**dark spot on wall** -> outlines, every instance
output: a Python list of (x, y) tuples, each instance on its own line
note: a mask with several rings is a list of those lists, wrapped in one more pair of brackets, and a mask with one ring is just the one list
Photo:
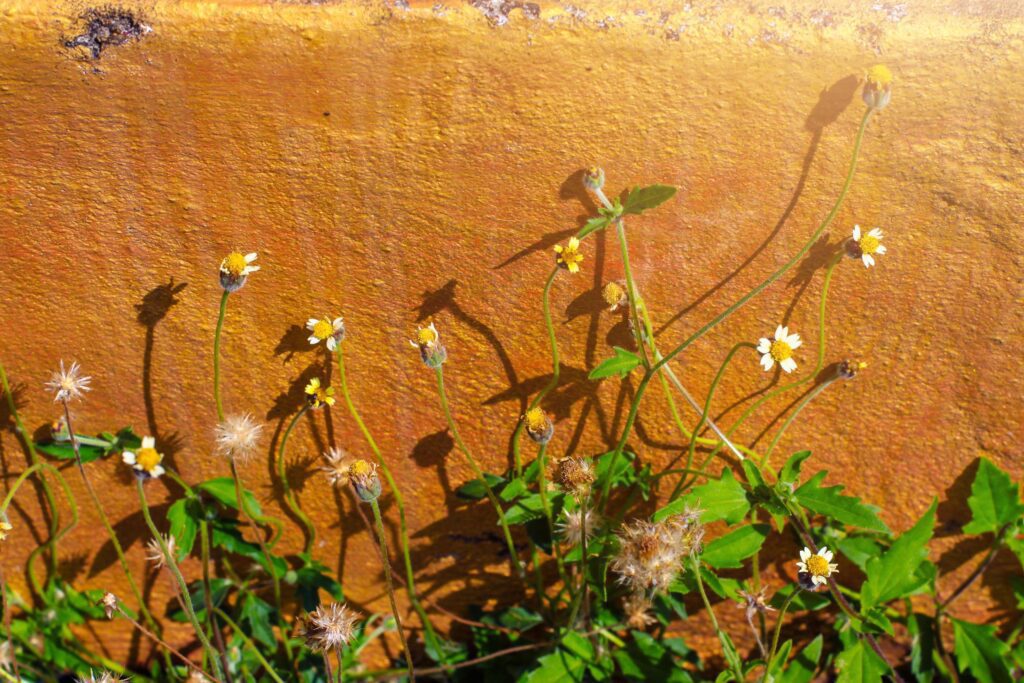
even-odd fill
[(86, 10), (79, 18), (84, 24), (82, 33), (64, 41), (64, 46), (69, 49), (86, 48), (93, 59), (99, 59), (101, 55), (108, 47), (124, 45), (129, 42), (140, 39), (152, 29), (144, 23), (141, 14), (120, 7), (105, 6)]

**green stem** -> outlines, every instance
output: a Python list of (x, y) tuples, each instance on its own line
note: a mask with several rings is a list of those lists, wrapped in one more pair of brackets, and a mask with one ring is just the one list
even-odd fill
[(168, 567), (177, 583), (186, 613), (201, 644), (213, 665), (217, 678), (222, 678), (224, 674), (218, 654), (208, 639), (202, 626), (196, 616), (187, 584), (178, 567), (174, 557), (152, 519), (145, 493), (143, 482), (142, 478), (136, 478), (136, 484), (144, 519), (150, 531), (160, 547)]
[(792, 602), (801, 589), (795, 586), (794, 589), (787, 597), (779, 611), (777, 618), (777, 622), (769, 655), (766, 662), (766, 668), (770, 669), (777, 653), (779, 641), (785, 615)]
[(263, 667), (269, 676), (277, 683), (285, 683), (283, 681), (263, 655), (260, 649), (237, 623), (233, 621), (227, 613), (219, 608), (215, 608), (215, 611), (220, 617), (243, 641), (245, 645), (254, 655)]
[(725, 636), (718, 623), (705, 589), (700, 569), (700, 564), (696, 555), (691, 555), (691, 563), (699, 591), (706, 610), (708, 614), (714, 630), (719, 639), (723, 649), (723, 654), (725, 658), (738, 682), (742, 682), (744, 679), (743, 671), (734, 669), (732, 663), (733, 657), (730, 657), (728, 651), (729, 647)]
[[(542, 308), (552, 356), (552, 376), (548, 383), (541, 390), (529, 403), (528, 410), (537, 407), (548, 394), (557, 387), (560, 377), (560, 356), (550, 306), (550, 293), (554, 280), (560, 269), (557, 265), (551, 272), (545, 284), (542, 297)], [(524, 421), (520, 419), (513, 433), (512, 442), (514, 466), (517, 477), (522, 475), (522, 467), (520, 438), (524, 425)]]
[(396, 622), (396, 629), (400, 639), (404, 653), (410, 681), (414, 681), (413, 661), (404, 632), (399, 611), (396, 602), (391, 575), (389, 554), (382, 516), (377, 499), (369, 500), (374, 515), (377, 534), (381, 550), (386, 587), (392, 612)]
[(199, 524), (201, 549), (202, 578), (204, 589), (204, 601), (208, 628), (213, 634), (217, 652), (221, 659), (222, 666), (227, 683), (232, 683), (225, 645), (213, 608), (212, 593), (212, 585), (210, 575), (210, 561), (211, 550), (208, 523), (204, 519)]
[[(263, 537), (262, 531), (257, 525), (254, 516), (245, 504), (244, 494), (245, 490), (234, 459), (230, 459), (230, 468), (235, 487), (236, 501), (240, 516), (252, 524), (256, 532), (256, 538), (272, 579), (275, 605), (279, 615), (283, 620), (283, 606), (281, 594), (280, 578), (267, 545)], [(291, 650), (288, 635), (282, 627), (283, 642), (290, 656)]]
[(227, 303), (230, 292), (225, 290), (222, 295), (220, 302), (219, 312), (214, 339), (213, 358), (214, 362), (213, 381), (215, 403), (218, 421), (223, 421), (225, 417), (222, 402), (220, 388), (220, 355), (221, 337), (225, 316)]
[(565, 582), (566, 578), (561, 551), (555, 535), (555, 529), (553, 515), (547, 490), (546, 457), (547, 444), (541, 444), (538, 453), (539, 491), (542, 507), (547, 523), (552, 544), (552, 551), (555, 556), (560, 578)]
[(282, 436), (278, 456), (277, 467), (285, 502), (290, 510), (299, 520), (305, 528), (305, 540), (303, 552), (308, 555), (311, 551), (316, 535), (316, 529), (312, 521), (301, 508), (296, 497), (291, 490), (286, 471), (285, 460), (286, 445), (290, 435), (298, 421), (311, 408), (307, 403), (293, 417)]
[(371, 450), (394, 498), (399, 518), (400, 539), (407, 589), (411, 605), (416, 612), (423, 626), (427, 643), (432, 645), (438, 654), (443, 651), (432, 623), (421, 602), (415, 579), (411, 556), (405, 509), (404, 498), (393, 477), (392, 473), (375, 440), (362, 418), (351, 397), (347, 383), (347, 376), (342, 344), (338, 343), (336, 351), (337, 363), (339, 371), (340, 389), (350, 415), (357, 425)]
[(833, 377), (821, 383), (806, 395), (788, 416), (777, 432), (765, 453), (761, 464), (763, 469), (770, 468), (769, 459), (775, 447), (785, 432), (807, 404), (821, 393), (832, 384), (840, 378), (838, 377)]
[(453, 437), (456, 443), (484, 488), (489, 499), (496, 511), (506, 541), (511, 562), (519, 578), (525, 582), (525, 573), (515, 548), (510, 529), (507, 523), (504, 512), (498, 499), (476, 460), (462, 439), (450, 409), (444, 385), (443, 372), (443, 365), (439, 365), (436, 369), (437, 386), (442, 409)]
[[(842, 188), (833, 208), (797, 254), (765, 280), (738, 300), (659, 360), (645, 373), (638, 387), (628, 413), (621, 437), (614, 451), (609, 467), (610, 471), (614, 471), (617, 459), (621, 454), (632, 430), (642, 397), (651, 378), (665, 365), (716, 326), (741, 308), (749, 301), (780, 278), (802, 259), (834, 219), (842, 205), (852, 183), (864, 132), (873, 110), (868, 108), (862, 119), (856, 135), (850, 165)], [(606, 506), (612, 478), (606, 478), (602, 491), (602, 497)]]
[[(15, 424), (15, 430), (22, 441), (25, 449), (29, 466), (34, 466), (40, 462), (33, 439), (26, 429), (21, 419), (8, 379), (4, 366), (0, 362), (0, 383), (3, 389), (11, 416)], [(45, 477), (39, 477), (40, 483), (49, 512), (49, 525), (50, 539), (46, 546), (49, 550), (49, 567), (51, 575), (56, 576), (58, 572), (58, 545), (59, 511), (57, 507), (54, 494)], [(29, 572), (34, 586), (39, 585), (32, 573), (30, 561)]]

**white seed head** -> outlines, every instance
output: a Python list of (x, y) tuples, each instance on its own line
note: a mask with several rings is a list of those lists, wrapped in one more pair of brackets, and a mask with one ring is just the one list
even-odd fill
[(341, 603), (332, 603), (328, 605), (321, 604), (315, 611), (308, 614), (306, 619), (305, 634), (307, 645), (311, 650), (318, 652), (328, 652), (348, 643), (351, 639), (358, 619), (356, 614)]
[(76, 362), (72, 362), (69, 368), (65, 368), (64, 360), (60, 360), (60, 371), (54, 371), (51, 375), (51, 379), (46, 383), (46, 387), (54, 393), (54, 402), (66, 402), (80, 397), (86, 392), (90, 391), (91, 376), (82, 375), (80, 365)]
[(263, 429), (263, 425), (256, 422), (250, 414), (229, 415), (215, 427), (215, 439), (218, 453), (224, 457), (239, 462), (244, 462), (251, 458), (257, 451)]

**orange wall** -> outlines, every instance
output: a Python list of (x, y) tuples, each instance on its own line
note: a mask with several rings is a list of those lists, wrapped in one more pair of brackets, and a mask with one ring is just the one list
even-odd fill
[[(448, 388), (466, 437), (492, 471), (504, 467), (507, 440), (525, 401), (550, 370), (538, 300), (553, 246), (594, 210), (574, 175), (583, 165), (602, 164), (611, 190), (656, 181), (680, 186), (677, 200), (629, 225), (636, 275), (668, 348), (702, 325), (796, 251), (836, 197), (862, 107), (854, 82), (870, 64), (884, 60), (897, 75), (892, 104), (870, 124), (854, 188), (828, 236), (834, 246), (858, 223), (883, 226), (889, 251), (871, 271), (845, 261), (835, 274), (828, 317), (828, 361), (856, 354), (871, 362), (864, 374), (821, 395), (787, 434), (780, 450), (811, 448), (833, 479), (880, 506), (894, 529), (906, 528), (936, 496), (948, 498), (933, 558), (954, 575), (941, 582), (946, 592), (974, 566), (980, 548), (958, 536), (969, 480), (960, 474), (981, 453), (1021, 476), (1022, 236), (1022, 16), (1012, 3), (820, 3), (607, 1), (512, 11), (507, 20), (467, 4), (395, 6), (391, 3), (147, 2), (148, 36), (89, 62), (62, 48), (61, 37), (76, 34), (81, 3), (0, 0), (0, 241), (2, 355), (34, 427), (56, 416), (42, 385), (59, 358), (76, 359), (94, 376), (95, 390), (75, 410), (81, 432), (131, 425), (159, 437), (184, 477), (194, 482), (228, 472), (212, 449), (211, 346), (219, 291), (216, 266), (229, 249), (259, 250), (262, 269), (230, 302), (224, 350), (225, 404), (263, 416), (276, 436), (290, 386), (322, 358), (295, 328), (312, 315), (342, 313), (347, 323), (349, 372), (357, 399), (405, 490), (424, 589), (451, 609), (512, 592), (497, 542), (471, 540), (491, 531), (450, 492), (473, 475), (446, 439), (430, 375), (406, 341), (420, 320), (434, 320), (448, 341)], [(594, 289), (622, 272), (611, 236), (588, 241), (581, 275), (559, 277), (552, 295), (566, 378), (553, 409), (559, 419), (554, 451), (593, 454), (619, 421), (616, 381), (588, 384), (584, 373), (609, 353), (617, 317), (600, 310)], [(805, 368), (812, 365), (822, 271), (801, 267), (695, 345), (674, 367), (700, 397), (731, 344), (764, 335), (784, 318), (809, 341), (799, 353)], [(316, 555), (332, 567), (343, 565), (347, 594), (362, 608), (385, 609), (371, 546), (347, 499), (342, 512), (321, 476), (303, 483), (300, 501), (321, 526)], [(132, 562), (143, 568), (137, 500), (115, 458), (90, 468), (112, 516), (125, 522)], [(127, 591), (108, 559), (96, 564), (97, 521), (87, 507), (65, 550), (83, 585)], [(329, 442), (366, 454), (354, 424), (338, 409), (299, 425), (290, 453), (311, 462)], [(664, 463), (680, 445), (659, 392), (652, 391), (633, 442), (644, 458)], [(22, 569), (39, 516), (31, 497), (23, 497), (2, 557), (8, 575)], [(769, 383), (753, 355), (740, 356), (715, 402), (720, 410)], [(969, 615), (1005, 599), (1005, 578), (1020, 571), (1005, 558), (958, 609)], [(267, 459), (246, 465), (244, 477), (275, 508)], [(24, 464), (12, 433), (0, 439), (8, 481)], [(178, 290), (165, 316), (145, 317), (170, 282)], [(750, 442), (788, 402), (781, 401), (741, 433)], [(792, 575), (793, 550), (783, 546), (765, 562)], [(113, 624), (101, 633), (116, 647), (128, 634)], [(154, 588), (161, 604), (171, 589), (161, 578)], [(302, 541), (297, 527), (286, 542), (293, 549)]]

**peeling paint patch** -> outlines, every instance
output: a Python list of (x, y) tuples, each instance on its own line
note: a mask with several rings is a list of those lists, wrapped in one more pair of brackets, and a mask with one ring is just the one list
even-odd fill
[(532, 2), (523, 2), (512, 0), (471, 0), (471, 5), (482, 12), (490, 23), (495, 26), (502, 26), (508, 23), (510, 12), (516, 9), (520, 10), (527, 19), (536, 20), (540, 14), (540, 6)]
[(98, 8), (90, 8), (79, 17), (85, 24), (84, 32), (64, 41), (64, 47), (71, 49), (83, 47), (88, 49), (93, 59), (99, 59), (105, 49), (112, 46), (119, 46), (134, 40), (138, 40), (153, 30), (143, 20), (141, 14), (119, 7), (105, 6)]

